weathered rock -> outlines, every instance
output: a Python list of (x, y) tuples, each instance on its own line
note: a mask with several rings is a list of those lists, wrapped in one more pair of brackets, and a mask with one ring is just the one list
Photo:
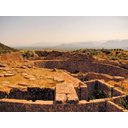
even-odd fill
[(54, 72), (58, 70), (57, 69), (55, 68), (50, 71)]
[(31, 81), (37, 80), (36, 79), (34, 76), (33, 78), (29, 78), (30, 82)]
[(28, 84), (24, 82), (20, 82), (21, 83), (17, 83), (19, 84), (17, 85), (28, 86)]
[(52, 82), (49, 82), (49, 84), (54, 84), (53, 80)]
[(66, 81), (57, 77), (54, 77), (53, 80), (59, 82), (63, 82)]
[(3, 76), (8, 77), (15, 76), (15, 73), (9, 73), (11, 74), (6, 74)]
[(36, 78), (32, 75), (27, 75), (23, 77), (27, 79), (34, 78)]
[(45, 77), (48, 79), (53, 79), (53, 77), (49, 76)]
[(20, 74), (23, 76), (27, 76), (29, 74), (25, 73)]

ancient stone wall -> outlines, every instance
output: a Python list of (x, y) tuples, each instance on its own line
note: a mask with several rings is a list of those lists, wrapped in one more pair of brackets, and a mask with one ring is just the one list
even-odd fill
[[(114, 111), (119, 112), (128, 111), (117, 105), (121, 102), (119, 101), (122, 100), (128, 99), (127, 95), (116, 88), (100, 80), (93, 80), (86, 82), (86, 84), (82, 83), (84, 82), (79, 83), (79, 86), (73, 88), (73, 85), (69, 84), (57, 85), (57, 89), (55, 88), (45, 88), (31, 87), (27, 87), (27, 91), (26, 89), (19, 89), (13, 88), (8, 95), (4, 92), (1, 92), (0, 107), (0, 111), (2, 112), (6, 111), (7, 112), (53, 112), (109, 112)], [(101, 99), (96, 99), (88, 101), (88, 95), (89, 91), (93, 93), (96, 89), (96, 87), (101, 91), (105, 91), (106, 97)], [(116, 97), (115, 94), (114, 89), (116, 89)], [(64, 101), (65, 102), (60, 102), (60, 101)], [(44, 93), (47, 92), (47, 94)], [(76, 92), (74, 91), (77, 90)]]
[(51, 69), (53, 68), (64, 69), (72, 73), (76, 73), (81, 72), (85, 73), (90, 72), (94, 72), (99, 73), (108, 74), (112, 76), (119, 76), (128, 77), (128, 70), (126, 69), (125, 69), (115, 66), (101, 63), (88, 61), (80, 60), (68, 60), (66, 61), (38, 61), (34, 62), (35, 65), (40, 68), (51, 68)]
[(84, 101), (79, 101), (79, 103), (77, 104), (56, 104), (52, 101), (35, 101), (35, 102), (24, 100), (8, 99), (0, 99), (0, 111), (5, 112), (3, 111), (8, 112), (100, 112), (100, 111), (104, 112), (105, 110), (105, 100), (98, 100), (87, 102), (83, 100)]
[(0, 98), (4, 98), (6, 97), (12, 99), (18, 99), (33, 100), (33, 101), (40, 100), (54, 100), (55, 96), (55, 87), (47, 88), (30, 87), (29, 87), (28, 87), (24, 89), (16, 88), (12, 88), (8, 94), (6, 92), (2, 91), (0, 91)]
[(103, 99), (91, 100), (93, 101), (88, 102), (84, 100), (78, 102), (78, 104), (56, 104), (52, 101), (40, 101), (38, 100), (34, 102), (25, 100), (9, 99), (0, 99), (0, 112), (119, 112), (128, 111), (126, 110), (125, 110), (121, 107), (111, 101)]

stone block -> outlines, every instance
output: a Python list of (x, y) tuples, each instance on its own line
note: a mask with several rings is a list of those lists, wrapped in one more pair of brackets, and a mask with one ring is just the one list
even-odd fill
[(77, 95), (75, 94), (68, 94), (67, 97), (67, 103), (78, 103), (79, 100)]
[(76, 92), (72, 84), (62, 83), (64, 84), (57, 84), (56, 87), (56, 93), (59, 94), (70, 94), (68, 93), (72, 94), (70, 93), (76, 93)]
[(55, 98), (55, 102), (58, 104), (65, 103), (67, 99), (66, 94), (56, 94)]
[(81, 98), (80, 87), (74, 87), (77, 95), (79, 99), (81, 99), (80, 96)]

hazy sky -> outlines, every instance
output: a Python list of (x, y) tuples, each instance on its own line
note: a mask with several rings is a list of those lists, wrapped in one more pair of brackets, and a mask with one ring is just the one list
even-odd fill
[(95, 17), (81, 16), (66, 16), (68, 17), (62, 16), (43, 16), (37, 17), (39, 16), (25, 17), (19, 17), (15, 16), (11, 17), (12, 16), (5, 17), (1, 16), (0, 19), (0, 42), (10, 46), (19, 45), (27, 45), (40, 42), (52, 42), (58, 44), (75, 42), (92, 41), (108, 40), (119, 39), (128, 39), (128, 17), (122, 17), (124, 16), (118, 17), (109, 17), (105, 16), (105, 17), (100, 16), (102, 17), (93, 16)]

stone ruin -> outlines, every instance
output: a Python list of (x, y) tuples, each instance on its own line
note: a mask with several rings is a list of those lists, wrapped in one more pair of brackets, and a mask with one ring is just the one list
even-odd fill
[[(3, 112), (127, 112), (128, 110), (128, 95), (124, 92), (115, 87), (108, 84), (105, 81), (97, 79), (94, 79), (93, 75), (90, 76), (88, 72), (102, 73), (114, 76), (116, 76), (111, 79), (118, 79), (117, 76), (127, 77), (128, 75), (128, 70), (112, 65), (96, 62), (92, 61), (94, 60), (87, 56), (84, 57), (80, 55), (77, 56), (80, 59), (76, 59), (76, 56), (72, 55), (74, 56), (70, 56), (70, 59), (66, 60), (49, 60), (35, 61), (34, 63), (37, 67), (42, 68), (49, 68), (53, 69), (55, 68), (60, 69), (64, 69), (70, 72), (69, 76), (79, 80), (79, 84), (76, 86), (64, 82), (60, 84), (57, 84), (56, 87), (43, 88), (39, 87), (14, 87), (8, 92), (4, 91), (0, 91), (0, 111)], [(84, 75), (76, 75), (70, 74), (73, 73), (77, 73), (80, 72), (88, 73), (88, 77), (89, 81), (86, 81)], [(105, 80), (112, 78), (106, 76), (102, 74), (94, 74), (96, 75), (102, 79), (103, 77)], [(68, 54), (70, 53), (66, 53), (64, 54)]]
[(105, 81), (94, 79), (96, 80), (92, 80), (83, 82), (79, 80), (79, 85), (74, 87), (72, 84), (63, 83), (61, 84), (57, 84), (56, 87), (45, 88), (33, 87), (12, 88), (9, 93), (3, 92), (5, 91), (0, 91), (0, 111), (3, 112), (126, 112), (128, 108), (128, 95), (122, 91), (104, 82)]

